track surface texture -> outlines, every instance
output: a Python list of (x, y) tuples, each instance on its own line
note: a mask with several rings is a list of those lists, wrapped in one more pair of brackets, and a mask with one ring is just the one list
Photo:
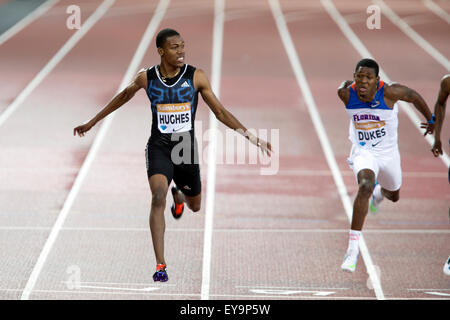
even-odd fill
[[(450, 252), (448, 160), (432, 156), (431, 146), (406, 109), (423, 118), (409, 103), (399, 110), (399, 140), (403, 177), (399, 203), (383, 202), (378, 215), (367, 215), (363, 233), (369, 259), (360, 255), (355, 273), (345, 273), (339, 269), (347, 247), (349, 226), (348, 203), (352, 204), (358, 186), (346, 161), (351, 147), (348, 137), (348, 116), (335, 91), (342, 81), (352, 79), (354, 67), (363, 54), (361, 46), (378, 61), (386, 77), (418, 91), (433, 111), (441, 78), (449, 72), (450, 46), (450, 1), (388, 0), (383, 1), (197, 0), (192, 1), (176, 0), (76, 0), (81, 10), (81, 29), (67, 29), (68, 8), (74, 1), (53, 1), (29, 22), (18, 19), (21, 28), (0, 45), (0, 299), (151, 299), (178, 300), (331, 299), (350, 300), (403, 299), (450, 300), (450, 277), (443, 274), (442, 267)], [(202, 209), (196, 214), (187, 209), (180, 220), (174, 220), (170, 214), (171, 194), (167, 196), (165, 250), (170, 281), (163, 283), (153, 283), (155, 259), (148, 225), (151, 197), (146, 174), (144, 150), (151, 129), (151, 110), (144, 89), (116, 113), (106, 129), (97, 124), (83, 139), (72, 135), (74, 127), (91, 118), (110, 100), (130, 74), (160, 63), (155, 46), (156, 31), (168, 27), (178, 30), (186, 43), (186, 62), (204, 70), (224, 106), (247, 127), (266, 135), (276, 149), (271, 159), (261, 158), (251, 164), (256, 148), (212, 118), (208, 107), (200, 98), (196, 120), (196, 134), (200, 147), (202, 186)], [(380, 8), (380, 29), (367, 28), (368, 6)], [(449, 154), (450, 120), (446, 119), (441, 133), (445, 152)], [(412, 37), (399, 26), (406, 24), (418, 37)], [(344, 25), (352, 30), (353, 37), (340, 28)], [(438, 52), (440, 60), (423, 46)], [(394, 12), (396, 18), (392, 21), (387, 12)], [(209, 139), (213, 131), (217, 140)]]

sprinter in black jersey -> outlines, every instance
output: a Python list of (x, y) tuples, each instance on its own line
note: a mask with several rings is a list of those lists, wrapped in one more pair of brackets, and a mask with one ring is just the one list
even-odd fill
[(194, 123), (199, 93), (215, 115), (217, 119), (230, 128), (240, 133), (260, 148), (263, 154), (271, 155), (272, 149), (270, 143), (261, 140), (246, 129), (230, 112), (225, 109), (213, 93), (208, 79), (203, 71), (185, 63), (184, 41), (178, 32), (172, 29), (163, 29), (158, 34), (156, 38), (157, 51), (161, 58), (160, 65), (147, 69), (140, 70), (132, 83), (114, 97), (96, 116), (86, 123), (74, 128), (74, 135), (82, 136), (101, 120), (130, 100), (138, 90), (145, 89), (151, 103), (152, 115), (152, 130), (145, 152), (148, 178), (152, 196), (150, 219), (150, 227), (156, 260), (156, 271), (153, 277), (154, 281), (167, 281), (166, 262), (164, 258), (164, 242), (165, 222), (164, 213), (166, 197), (172, 178), (176, 186), (171, 189), (174, 201), (171, 210), (174, 217), (178, 218), (182, 215), (184, 208), (184, 202), (194, 212), (199, 211), (201, 203), (201, 185), (200, 174), (194, 129)]

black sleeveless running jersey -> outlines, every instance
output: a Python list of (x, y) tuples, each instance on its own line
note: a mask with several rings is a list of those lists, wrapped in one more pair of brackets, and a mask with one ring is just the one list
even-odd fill
[(180, 134), (189, 132), (193, 142), (194, 138), (194, 123), (198, 100), (198, 93), (195, 89), (193, 80), (195, 67), (185, 64), (176, 77), (163, 80), (159, 72), (157, 65), (147, 69), (147, 85), (146, 92), (150, 100), (152, 112), (152, 127), (150, 140), (151, 142), (172, 147), (177, 143), (178, 139), (172, 139), (173, 134)]

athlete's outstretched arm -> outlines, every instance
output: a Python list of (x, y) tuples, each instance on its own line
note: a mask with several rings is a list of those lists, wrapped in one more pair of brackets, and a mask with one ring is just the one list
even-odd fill
[(84, 124), (74, 128), (73, 134), (76, 135), (77, 134), (81, 137), (94, 126), (94, 125), (129, 101), (135, 94), (139, 90), (146, 87), (147, 81), (146, 74), (146, 70), (141, 69), (134, 80), (124, 89), (113, 97), (113, 99), (94, 117), (89, 121)]
[(272, 151), (272, 148), (270, 143), (256, 137), (243, 126), (238, 119), (237, 119), (222, 105), (213, 92), (210, 85), (209, 81), (206, 76), (202, 69), (196, 69), (194, 76), (194, 84), (195, 88), (199, 91), (203, 99), (207, 104), (215, 115), (217, 119), (230, 128), (237, 131), (246, 137), (251, 142), (259, 147), (263, 152), (270, 156)]
[(399, 100), (405, 101), (413, 104), (418, 111), (424, 116), (428, 123), (422, 123), (422, 128), (426, 129), (424, 135), (428, 134), (428, 133), (432, 134), (434, 130), (434, 123), (429, 123), (432, 119), (432, 113), (424, 100), (421, 95), (414, 90), (407, 87), (403, 85), (396, 83), (390, 84), (392, 85), (387, 85), (384, 91), (384, 97), (394, 102), (394, 103)]
[(440, 135), (443, 122), (445, 116), (445, 112), (447, 99), (450, 93), (450, 75), (445, 75), (441, 81), (437, 100), (435, 104), (434, 110), (436, 118), (435, 135), (435, 141), (433, 146), (431, 150), (434, 156), (437, 157), (443, 154), (441, 141), (440, 139)]

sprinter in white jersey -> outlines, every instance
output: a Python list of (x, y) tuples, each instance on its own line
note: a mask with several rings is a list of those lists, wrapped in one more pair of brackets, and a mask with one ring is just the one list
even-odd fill
[(353, 213), (349, 238), (349, 245), (341, 268), (345, 271), (354, 272), (359, 252), (359, 238), (369, 206), (373, 212), (377, 211), (380, 203), (385, 197), (394, 202), (399, 201), (399, 193), (402, 181), (400, 158), (398, 146), (398, 107), (396, 102), (400, 100), (412, 103), (423, 115), (427, 121), (425, 134), (433, 133), (435, 118), (421, 96), (413, 90), (397, 83), (387, 84), (379, 79), (379, 65), (373, 59), (363, 59), (357, 63), (353, 81), (345, 81), (338, 89), (338, 96), (344, 103), (350, 119), (349, 137), (352, 143), (352, 148), (348, 161), (355, 175), (358, 185), (358, 192), (353, 204)]

